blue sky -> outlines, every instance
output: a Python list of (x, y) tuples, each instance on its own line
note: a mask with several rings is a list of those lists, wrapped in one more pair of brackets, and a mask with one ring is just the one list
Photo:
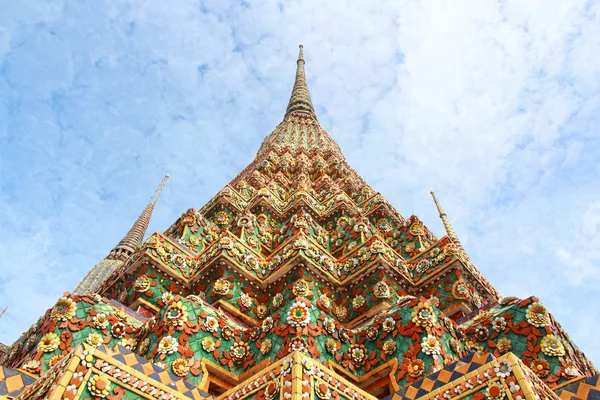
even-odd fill
[(11, 343), (67, 290), (72, 290), (87, 271), (118, 242), (145, 206), (165, 173), (172, 175), (156, 207), (149, 231), (164, 230), (188, 207), (199, 208), (251, 161), (261, 142), (283, 117), (293, 82), (298, 43), (304, 44), (308, 82), (320, 121), (340, 145), (349, 163), (406, 216), (417, 214), (440, 237), (444, 232), (428, 192), (434, 189), (475, 263), (503, 295), (538, 296), (593, 361), (600, 363), (596, 332), (600, 330), (600, 135), (600, 1), (436, 1), (329, 2), (269, 1), (245, 2), (174, 0), (120, 1), (4, 0), (0, 17), (0, 304), (11, 306), (0, 322), (0, 341)]

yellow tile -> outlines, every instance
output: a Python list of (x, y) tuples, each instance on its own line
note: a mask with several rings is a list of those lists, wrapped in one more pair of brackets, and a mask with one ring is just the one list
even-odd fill
[(71, 379), (72, 375), (71, 373), (67, 372), (62, 377), (59, 383), (59, 385), (61, 385), (65, 387), (68, 386)]
[(4, 380), (8, 393), (14, 392), (15, 391), (23, 387), (24, 385), (21, 375), (14, 375)]
[(411, 399), (415, 399), (416, 395), (418, 391), (415, 387), (412, 386), (408, 388), (405, 394), (405, 396)]

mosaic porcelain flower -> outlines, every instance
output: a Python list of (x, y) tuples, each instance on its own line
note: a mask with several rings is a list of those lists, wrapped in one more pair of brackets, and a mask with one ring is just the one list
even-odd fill
[(539, 328), (546, 326), (550, 324), (550, 316), (547, 310), (542, 304), (538, 302), (534, 302), (527, 308), (526, 312), (527, 320), (530, 324)]
[(512, 342), (509, 338), (504, 337), (497, 341), (497, 348), (499, 352), (503, 354), (509, 352), (512, 348)]
[(57, 365), (60, 360), (61, 362), (62, 356), (60, 355), (56, 355), (49, 359), (48, 364), (48, 368), (52, 368), (53, 366)]
[(364, 345), (358, 344), (352, 344), (348, 350), (348, 353), (353, 364), (357, 366), (360, 366), (364, 364), (367, 358), (367, 351)]
[(395, 322), (393, 318), (389, 317), (385, 319), (382, 324), (382, 327), (385, 332), (391, 332), (395, 327)]
[(217, 318), (213, 316), (207, 316), (205, 320), (204, 321), (204, 325), (207, 331), (210, 332), (215, 332), (217, 331), (219, 327), (219, 323)]
[(58, 348), (60, 341), (59, 337), (55, 334), (53, 332), (49, 332), (44, 335), (40, 341), (37, 347), (39, 351), (46, 352), (44, 353), (52, 352)]
[(96, 398), (105, 398), (110, 392), (111, 383), (106, 376), (102, 375), (94, 375), (88, 382), (88, 389), (90, 393)]
[(278, 379), (272, 379), (266, 386), (264, 390), (265, 398), (268, 400), (272, 400), (276, 398), (280, 390), (280, 384)]
[(227, 225), (229, 222), (229, 216), (223, 211), (219, 211), (221, 212), (217, 213), (215, 220), (218, 225)]
[(353, 227), (353, 231), (358, 232), (366, 232), (368, 229), (366, 223), (361, 221), (361, 222), (356, 223)]
[(274, 308), (278, 308), (283, 304), (284, 300), (283, 294), (280, 292), (273, 297), (272, 304)]
[(569, 376), (570, 377), (580, 376), (582, 374), (581, 373), (571, 360), (566, 360), (566, 365), (564, 369), (565, 374)]
[(213, 288), (214, 292), (218, 294), (223, 295), (227, 294), (230, 288), (229, 281), (225, 278), (224, 277), (217, 279), (214, 283)]
[(331, 338), (328, 338), (325, 343), (325, 346), (328, 352), (332, 354), (334, 354), (337, 352), (338, 348), (338, 343), (335, 339)]
[(52, 309), (51, 314), (51, 318), (63, 320), (67, 320), (74, 316), (76, 312), (76, 305), (74, 301), (67, 297), (61, 297), (56, 304)]
[(548, 356), (552, 356), (561, 357), (565, 355), (565, 349), (560, 339), (553, 335), (546, 335), (542, 340), (540, 345), (543, 353)]
[(485, 341), (488, 339), (489, 335), (489, 331), (487, 327), (485, 326), (480, 326), (475, 329), (475, 337), (480, 341)]
[(307, 325), (310, 321), (310, 315), (308, 307), (304, 302), (300, 301), (295, 301), (292, 305), (288, 312), (287, 322), (292, 326), (297, 327), (303, 327)]
[(348, 317), (349, 313), (347, 307), (346, 307), (342, 305), (336, 305), (333, 310), (334, 314), (339, 321), (343, 321)]
[(84, 350), (79, 356), (81, 360), (81, 365), (86, 367), (87, 368), (91, 368), (95, 360), (94, 356), (93, 355), (93, 350)]
[(177, 339), (171, 336), (165, 336), (167, 337), (163, 337), (159, 343), (158, 349), (158, 353), (165, 354), (171, 354), (175, 353), (178, 349), (178, 344)]
[(290, 344), (289, 349), (291, 352), (296, 351), (304, 352), (307, 350), (307, 346), (306, 342), (303, 338), (299, 337), (296, 337), (291, 340)]
[(362, 295), (358, 295), (352, 299), (352, 306), (354, 310), (357, 310), (363, 307), (364, 306), (366, 302), (364, 297)]
[(452, 289), (452, 293), (455, 298), (465, 300), (470, 298), (470, 292), (468, 286), (466, 282), (462, 280), (458, 280), (453, 284)]
[(238, 364), (243, 362), (247, 357), (249, 353), (250, 349), (249, 345), (246, 343), (241, 341), (237, 341), (230, 346), (229, 353), (233, 361)]
[(260, 335), (261, 331), (261, 328), (257, 327), (253, 327), (248, 330), (246, 330), (246, 332), (249, 331), (249, 340), (252, 341), (256, 341)]
[(253, 301), (251, 297), (247, 294), (242, 292), (240, 295), (240, 301), (243, 307), (250, 308), (253, 306)]
[(324, 328), (329, 334), (333, 334), (336, 330), (336, 326), (334, 321), (330, 318), (326, 317), (323, 323)]
[(124, 336), (127, 327), (122, 323), (120, 322), (115, 322), (111, 328), (111, 332), (112, 336), (116, 338), (120, 338)]
[(504, 317), (496, 317), (492, 322), (492, 328), (497, 332), (503, 332), (507, 325), (506, 321)]
[(262, 341), (262, 342), (259, 349), (260, 353), (264, 355), (270, 352), (270, 351), (272, 347), (272, 341), (269, 339), (267, 338)]
[(179, 358), (175, 360), (171, 366), (172, 372), (177, 376), (182, 378), (186, 377), (188, 372), (189, 372), (189, 368), (188, 361), (184, 358)]
[(454, 338), (450, 339), (449, 343), (451, 350), (455, 353), (460, 353), (460, 341)]
[(547, 377), (550, 371), (549, 368), (549, 364), (547, 360), (541, 358), (537, 358), (533, 360), (532, 359), (530, 366), (531, 370), (540, 377), (543, 378)]
[(209, 353), (214, 351), (215, 349), (215, 342), (212, 336), (207, 336), (202, 339), (201, 344), (204, 351), (209, 352)]
[(227, 326), (224, 326), (221, 333), (224, 340), (228, 340), (232, 338), (234, 336), (234, 332), (231, 327)]
[(315, 382), (315, 394), (316, 392), (318, 398), (323, 400), (327, 400), (332, 398), (332, 396), (331, 391), (329, 387), (324, 381), (319, 380)]
[(262, 321), (261, 327), (262, 331), (266, 333), (272, 329), (274, 325), (273, 318), (269, 316)]
[(372, 341), (376, 339), (378, 335), (378, 329), (374, 327), (369, 327), (366, 331), (366, 336), (368, 340)]
[(340, 328), (339, 333), (339, 337), (342, 342), (347, 342), (351, 339), (350, 338), (348, 330), (344, 328)]
[(309, 291), (309, 286), (308, 282), (302, 279), (298, 279), (294, 284), (292, 290), (295, 296), (298, 297), (304, 297), (308, 295)]
[(512, 369), (512, 365), (510, 361), (506, 359), (494, 365), (494, 371), (497, 377), (498, 376), (504, 378), (508, 377), (511, 373)]
[(169, 291), (165, 292), (164, 292), (161, 297), (162, 302), (167, 305), (171, 303), (174, 299), (174, 295)]
[(377, 240), (372, 243), (373, 244), (369, 247), (369, 251), (374, 254), (384, 253), (386, 252), (386, 248), (383, 242)]
[(165, 315), (168, 325), (177, 326), (183, 326), (188, 319), (187, 307), (183, 303), (182, 301), (173, 301), (168, 307)]
[(149, 290), (151, 283), (149, 278), (145, 275), (141, 275), (135, 280), (134, 285), (134, 290), (139, 293), (141, 292), (145, 292)]
[(252, 215), (241, 215), (237, 221), (237, 226), (243, 228), (252, 228), (253, 224), (254, 216)]
[(268, 304), (266, 303), (259, 303), (255, 308), (254, 312), (256, 316), (260, 319), (261, 319), (265, 318), (268, 314), (269, 310), (268, 309)]
[(439, 307), (441, 302), (440, 303), (440, 299), (436, 296), (431, 296), (428, 300), (428, 301), (431, 305), (435, 307)]
[(417, 378), (423, 375), (425, 369), (425, 365), (423, 361), (419, 359), (416, 358), (412, 358), (414, 359), (407, 360), (407, 374), (413, 378)]
[(485, 392), (488, 399), (495, 400), (499, 400), (505, 397), (505, 394), (504, 389), (501, 382), (497, 381), (488, 385), (488, 386)]
[(389, 287), (387, 283), (383, 281), (380, 281), (375, 284), (374, 291), (374, 293), (377, 298), (388, 298), (391, 296), (391, 292)]
[(126, 323), (128, 315), (123, 308), (115, 308), (113, 312), (113, 313), (118, 320), (122, 322)]
[(33, 359), (26, 361), (21, 367), (30, 372), (36, 373), (40, 371), (41, 365), (40, 361)]
[(319, 300), (324, 308), (328, 308), (327, 309), (331, 307), (331, 301), (329, 297), (325, 294), (321, 294), (323, 295), (320, 295)]
[(119, 343), (119, 344), (129, 350), (134, 350), (137, 344), (137, 340), (134, 338), (123, 338)]
[(412, 313), (412, 321), (415, 325), (425, 327), (432, 327), (435, 323), (437, 319), (434, 313), (431, 305), (427, 302), (420, 302), (414, 309)]
[(482, 346), (478, 344), (474, 341), (466, 341), (465, 344), (465, 351), (472, 353), (478, 352), (477, 353), (483, 354), (484, 350), (483, 346)]
[(148, 338), (144, 338), (140, 343), (139, 347), (138, 348), (138, 353), (144, 355), (147, 351), (149, 347), (150, 343), (150, 339)]
[(104, 339), (102, 335), (96, 332), (91, 332), (86, 338), (86, 343), (93, 347), (97, 347), (101, 345), (102, 344)]
[(440, 344), (436, 336), (429, 334), (423, 338), (421, 345), (422, 347), (421, 351), (428, 355), (437, 355), (441, 353), (441, 349)]
[(383, 352), (389, 355), (393, 354), (396, 350), (397, 348), (397, 344), (394, 340), (390, 339), (383, 343)]

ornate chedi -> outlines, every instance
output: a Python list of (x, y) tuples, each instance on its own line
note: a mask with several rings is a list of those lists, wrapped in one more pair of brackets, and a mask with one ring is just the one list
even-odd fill
[(160, 195), (169, 176), (166, 175), (149, 203), (132, 227), (122, 240), (111, 251), (108, 256), (97, 264), (84, 278), (74, 291), (74, 294), (91, 293), (95, 293), (97, 290), (112, 273), (129, 259), (133, 253), (141, 247), (154, 208), (157, 200)]
[(438, 240), (416, 216), (405, 218), (380, 194), (371, 188), (347, 163), (338, 146), (319, 123), (307, 88), (301, 47), (294, 86), (284, 119), (264, 141), (254, 161), (202, 208), (187, 210), (165, 233), (156, 233), (141, 244), (151, 210), (136, 233), (139, 240), (124, 251), (115, 251), (120, 262), (85, 280), (73, 295), (67, 294), (12, 346), (1, 362), (0, 395), (22, 399), (197, 399), (213, 397), (230, 400), (317, 399), (486, 399), (593, 398), (599, 391), (598, 373), (537, 298), (501, 298), (470, 260), (433, 192), (434, 200), (448, 234)]

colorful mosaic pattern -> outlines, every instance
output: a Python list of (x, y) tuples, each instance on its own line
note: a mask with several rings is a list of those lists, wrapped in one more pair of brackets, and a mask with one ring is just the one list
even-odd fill
[(582, 379), (565, 387), (555, 392), (562, 400), (586, 400), (584, 399), (596, 400), (600, 400), (600, 376), (597, 375), (592, 377)]
[(0, 366), (0, 396), (15, 397), (23, 391), (25, 387), (30, 385), (35, 382), (36, 378), (30, 376), (23, 372), (7, 368)]
[(54, 307), (47, 311), (45, 315), (14, 343), (10, 351), (2, 361), (3, 365), (14, 368), (20, 368), (31, 374), (38, 376), (49, 369), (74, 348), (81, 343), (85, 343), (93, 347), (121, 345), (133, 349), (137, 343), (136, 334), (145, 319), (113, 300), (106, 299), (98, 295), (72, 295), (66, 294), (59, 299)]
[(523, 300), (509, 299), (485, 309), (479, 310), (459, 321), (461, 329), (465, 334), (467, 347), (479, 351), (492, 353), (497, 357), (510, 351), (516, 355), (541, 379), (552, 388), (561, 387), (584, 376), (591, 376), (598, 373), (591, 363), (587, 360), (552, 316), (535, 296)]
[(514, 354), (507, 354), (497, 359), (490, 355), (471, 355), (426, 377), (420, 381), (403, 389), (392, 396), (392, 400), (443, 399), (465, 398), (470, 399), (516, 399), (535, 398), (558, 399), (557, 395), (553, 392), (536, 377), (528, 369)]
[(213, 396), (222, 400), (326, 399), (463, 399), (488, 400), (556, 399), (557, 395), (594, 396), (592, 377), (598, 373), (537, 298), (502, 298), (470, 260), (435, 196), (435, 203), (448, 235), (438, 239), (417, 216), (404, 217), (380, 194), (373, 190), (348, 164), (336, 143), (318, 123), (306, 84), (303, 55), (301, 51), (293, 92), (283, 121), (266, 137), (253, 162), (200, 209), (189, 209), (163, 233), (157, 232), (142, 242), (159, 190), (136, 224), (110, 255), (110, 268), (98, 264), (72, 295), (67, 294), (3, 355), (2, 364), (40, 378), (23, 388), (18, 398), (97, 399), (198, 399)]
[(64, 357), (33, 384), (26, 387), (17, 398), (22, 399), (101, 399), (105, 398), (110, 400), (131, 399), (203, 399), (208, 397), (207, 393), (202, 393), (193, 384), (186, 382), (150, 363), (120, 346), (111, 351), (104, 347), (95, 348), (85, 344), (81, 344)]

